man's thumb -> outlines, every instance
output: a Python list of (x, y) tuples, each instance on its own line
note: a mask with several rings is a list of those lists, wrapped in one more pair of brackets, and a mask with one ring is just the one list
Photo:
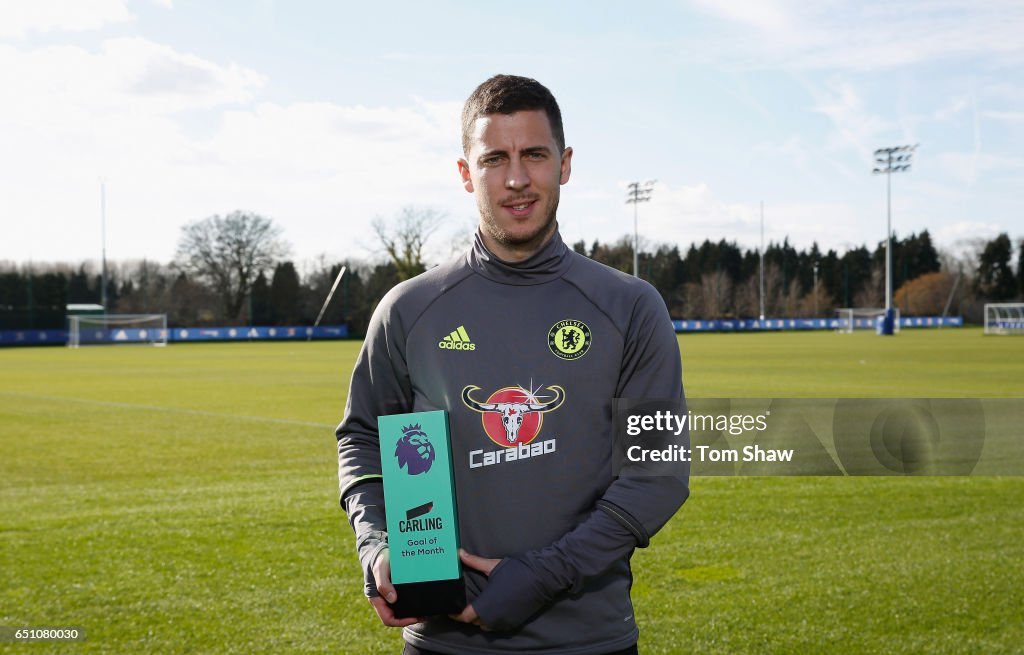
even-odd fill
[(388, 554), (386, 550), (382, 552), (373, 566), (373, 574), (377, 584), (377, 591), (387, 602), (394, 603), (397, 598), (397, 593), (390, 579), (390, 568)]
[(460, 548), (458, 553), (463, 564), (473, 569), (484, 573), (489, 576), (492, 568), (491, 561), (486, 558), (476, 555), (470, 553), (465, 550)]
[(394, 603), (398, 597), (394, 587), (390, 581), (391, 580), (385, 579), (378, 582), (377, 589), (378, 593), (390, 603)]

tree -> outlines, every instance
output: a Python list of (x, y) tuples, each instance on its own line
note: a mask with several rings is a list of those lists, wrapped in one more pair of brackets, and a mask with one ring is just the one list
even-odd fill
[[(303, 289), (306, 300), (302, 310), (304, 316), (310, 321), (315, 320), (342, 267), (346, 267), (346, 273), (342, 278), (330, 303), (327, 307), (321, 320), (321, 325), (333, 325), (348, 324), (350, 335), (362, 335), (365, 328), (365, 321), (369, 321), (369, 310), (364, 314), (364, 297), (361, 270), (368, 270), (364, 264), (350, 260), (339, 262), (329, 261), (325, 255), (320, 255), (303, 274), (304, 283)], [(361, 320), (366, 319), (356, 327), (356, 320)]]
[(682, 304), (681, 284), (683, 275), (683, 263), (678, 248), (674, 246), (659, 245), (655, 252), (648, 254), (646, 258), (646, 266), (641, 268), (642, 273), (646, 273), (646, 279), (658, 290), (671, 314), (674, 312), (678, 314)]
[[(872, 255), (865, 245), (847, 251), (840, 260), (840, 265), (842, 272), (842, 285), (837, 297), (840, 307), (869, 306), (877, 306), (877, 301), (873, 299), (869, 302), (876, 304), (862, 305), (858, 299), (858, 294), (872, 279), (875, 270), (872, 265)], [(871, 291), (872, 298), (876, 295), (876, 291)]]
[(368, 325), (369, 319), (379, 302), (387, 292), (399, 282), (398, 275), (393, 262), (376, 265), (368, 275), (365, 282), (366, 314), (365, 322), (356, 323), (363, 326)]
[(1018, 244), (1017, 282), (1018, 290), (1018, 298), (1024, 298), (1024, 238)]
[(755, 274), (748, 277), (740, 283), (735, 285), (735, 313), (737, 318), (758, 318), (760, 314), (760, 299), (759, 276)]
[(901, 243), (902, 256), (901, 271), (906, 270), (906, 280), (915, 279), (925, 274), (940, 271), (940, 265), (938, 253), (933, 244), (928, 230), (924, 230), (918, 235), (912, 235)]
[(253, 213), (236, 211), (224, 217), (216, 215), (189, 223), (183, 226), (176, 256), (177, 267), (210, 286), (220, 298), (226, 320), (234, 320), (239, 316), (256, 276), (273, 266), (277, 259), (286, 255), (290, 247), (281, 238), (281, 230), (272, 220)]
[[(614, 243), (603, 245), (595, 241), (590, 256), (594, 260), (621, 271), (631, 274), (633, 273), (633, 238), (629, 236), (622, 236)], [(639, 250), (642, 254), (645, 249), (642, 239)]]
[(98, 303), (100, 299), (98, 291), (90, 288), (90, 273), (86, 271), (86, 267), (83, 263), (77, 271), (73, 272), (70, 276), (67, 293), (68, 298), (70, 303)]
[(425, 271), (424, 250), (427, 241), (443, 222), (445, 215), (431, 209), (423, 209), (409, 206), (402, 209), (398, 216), (389, 223), (378, 217), (372, 223), (372, 227), (394, 266), (399, 281), (407, 280)]
[[(778, 317), (785, 316), (786, 308), (785, 290), (783, 286), (783, 276), (781, 270), (774, 262), (766, 261), (764, 269), (764, 296), (766, 317)], [(758, 301), (760, 306), (760, 289), (758, 289), (759, 294)], [(760, 279), (758, 283), (760, 288)]]
[(301, 323), (301, 305), (300, 300), (301, 286), (298, 274), (291, 260), (277, 265), (274, 271), (270, 287), (270, 299), (275, 325), (296, 325)]
[(264, 272), (260, 271), (253, 283), (250, 294), (251, 304), (251, 324), (259, 326), (273, 325), (273, 312), (270, 287)]
[(1002, 233), (986, 244), (979, 258), (978, 271), (978, 283), (982, 292), (988, 296), (994, 301), (1004, 301), (1012, 299), (1016, 294), (1016, 284), (1010, 264), (1012, 252), (1012, 245), (1007, 233)]
[(815, 288), (812, 280), (812, 288), (798, 301), (797, 308), (797, 313), (802, 317), (825, 317), (834, 315), (834, 303), (832, 298), (828, 293), (823, 282), (819, 279), (817, 286)]
[(884, 279), (885, 281), (884, 264), (874, 264), (870, 270), (870, 275), (868, 279), (864, 281), (862, 286), (858, 292), (854, 295), (854, 306), (862, 308), (879, 308), (883, 306), (885, 302)]
[(936, 316), (941, 315), (954, 287), (956, 276), (948, 272), (931, 272), (920, 276), (904, 284), (894, 295), (894, 302), (903, 315)]
[(732, 297), (732, 280), (724, 270), (717, 270), (704, 274), (701, 278), (701, 296), (703, 303), (701, 318), (710, 319), (724, 318), (729, 314), (731, 309), (730, 305)]

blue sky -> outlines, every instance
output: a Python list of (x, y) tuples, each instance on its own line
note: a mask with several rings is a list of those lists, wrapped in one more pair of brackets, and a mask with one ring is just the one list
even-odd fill
[(379, 257), (368, 224), (410, 205), (437, 210), (449, 217), (430, 244), (436, 261), (465, 239), (475, 223), (475, 205), (459, 184), (455, 163), (460, 154), (458, 115), (462, 102), (477, 83), (498, 71), (533, 76), (551, 88), (562, 106), (568, 144), (575, 148), (573, 177), (563, 191), (559, 215), (565, 240), (610, 241), (632, 232), (633, 210), (623, 202), (628, 181), (658, 179), (651, 202), (640, 206), (640, 231), (647, 242), (680, 244), (723, 237), (754, 248), (759, 240), (759, 203), (764, 201), (767, 239), (841, 250), (885, 237), (885, 180), (870, 173), (874, 148), (919, 142), (912, 170), (893, 177), (894, 228), (901, 234), (928, 228), (941, 247), (958, 250), (1003, 231), (1024, 238), (1024, 2), (844, 2), (533, 2), (505, 3), (189, 2), (178, 0), (39, 0), (0, 3), (0, 211), (4, 226), (0, 259), (41, 261), (97, 259), (100, 251), (100, 179), (107, 187), (107, 257), (169, 261), (184, 222), (243, 208), (276, 219), (297, 260)]

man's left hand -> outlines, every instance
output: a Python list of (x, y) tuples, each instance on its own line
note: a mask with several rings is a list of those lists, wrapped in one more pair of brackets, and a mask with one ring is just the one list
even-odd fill
[[(469, 553), (463, 549), (459, 549), (459, 554), (461, 562), (468, 567), (481, 572), (488, 577), (501, 560), (500, 559), (486, 558)], [(472, 624), (479, 626), (482, 630), (490, 630), (487, 626), (482, 623), (472, 604), (468, 604), (459, 615), (449, 615), (452, 619), (460, 622)]]

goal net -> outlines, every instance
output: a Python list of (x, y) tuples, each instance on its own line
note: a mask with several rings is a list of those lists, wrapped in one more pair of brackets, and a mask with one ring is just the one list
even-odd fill
[(137, 344), (163, 346), (167, 344), (168, 335), (166, 314), (108, 314), (104, 315), (69, 315), (68, 346), (74, 348), (85, 345), (120, 344)]
[[(886, 310), (882, 308), (841, 308), (836, 310), (836, 332), (845, 333), (851, 333), (855, 330), (866, 329), (876, 329), (880, 321), (884, 318)], [(894, 308), (894, 332), (899, 332), (900, 326), (900, 313), (898, 308)]]
[(986, 303), (985, 308), (984, 334), (1003, 335), (1024, 334), (1024, 303)]

